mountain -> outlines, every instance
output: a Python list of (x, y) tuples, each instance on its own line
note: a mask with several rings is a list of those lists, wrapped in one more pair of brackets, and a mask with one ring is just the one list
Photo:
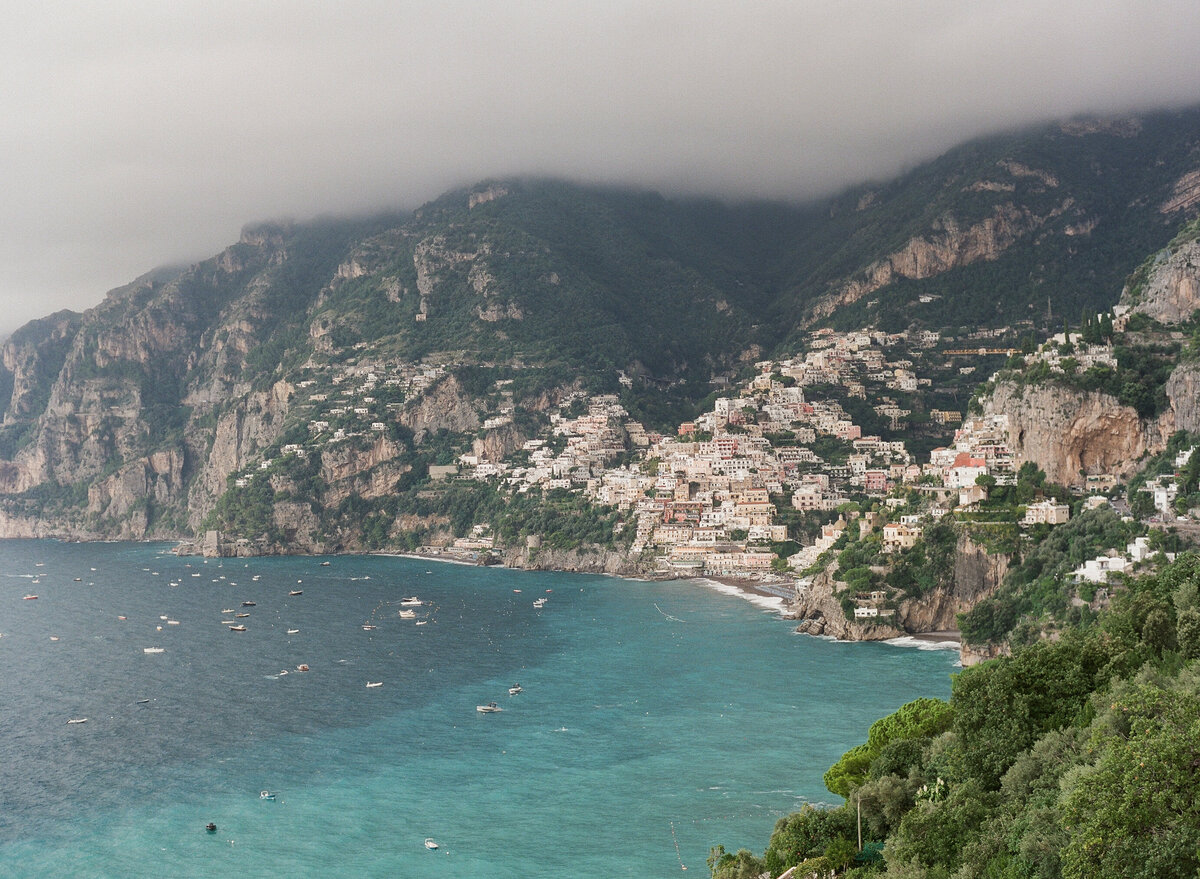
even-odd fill
[[(143, 537), (188, 534), (214, 523), (247, 536), (271, 531), (306, 549), (364, 546), (369, 516), (380, 514), (399, 484), (414, 493), (412, 507), (388, 512), (384, 540), (456, 514), (420, 496), (430, 471), (464, 453), (509, 454), (549, 421), (549, 412), (578, 391), (620, 393), (629, 413), (653, 427), (668, 427), (694, 412), (694, 404), (767, 352), (795, 350), (810, 327), (1007, 327), (1010, 335), (1053, 326), (1113, 303), (1125, 276), (1166, 243), (1200, 203), (1200, 109), (1121, 120), (1060, 123), (969, 143), (896, 179), (813, 204), (723, 203), (534, 179), (494, 180), (447, 194), (408, 215), (248, 225), (238, 243), (194, 266), (150, 271), (81, 315), (65, 311), (22, 327), (0, 349), (0, 534)], [(278, 464), (283, 447), (301, 447), (314, 429), (344, 431), (348, 411), (373, 430), (300, 463)], [(346, 381), (373, 388), (351, 400)], [(490, 417), (506, 426), (483, 430)]]

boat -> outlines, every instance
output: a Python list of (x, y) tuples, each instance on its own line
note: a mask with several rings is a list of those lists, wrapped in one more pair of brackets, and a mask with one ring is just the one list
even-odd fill
[(400, 605), (404, 607), (422, 606), (422, 600), (415, 596), (411, 596), (401, 600)]
[(88, 718), (85, 717), (81, 718), (68, 719), (67, 723), (68, 725), (75, 724), (80, 724), (88, 722)]
[(368, 681), (366, 684), (366, 688), (376, 688), (382, 686), (382, 681), (376, 682), (372, 682)]
[(213, 822), (209, 822), (205, 828), (207, 833), (216, 833), (217, 829), (217, 825)]
[(160, 654), (164, 652), (166, 648), (158, 647), (147, 647), (142, 649), (145, 654)]
[(320, 566), (326, 567), (330, 566), (331, 563), (327, 561), (323, 561)]
[(247, 631), (247, 627), (242, 624), (237, 624), (228, 627), (230, 631), (237, 632), (243, 632)]
[(23, 600), (37, 600), (39, 596), (35, 594), (27, 594), (23, 596)]
[(533, 602), (533, 606), (540, 609), (547, 603), (547, 599), (543, 597), (538, 599)]
[(377, 627), (371, 624), (363, 624), (361, 628), (365, 631), (374, 631)]
[(222, 614), (230, 614), (235, 613), (235, 609), (223, 609), (219, 612)]
[(290, 597), (291, 596), (298, 596), (302, 595), (303, 590), (293, 590), (289, 592)]
[(166, 621), (168, 626), (169, 625), (180, 625), (180, 622), (177, 620), (170, 619)]
[(481, 713), (497, 713), (503, 710), (495, 701), (485, 704), (487, 705), (477, 705), (477, 711)]
[(301, 672), (306, 672), (310, 670), (309, 666), (306, 664), (300, 664), (296, 667), (296, 671)]
[(515, 684), (507, 690), (510, 695), (515, 695), (519, 693), (523, 692), (523, 688), (519, 684)]
[(251, 607), (256, 606), (256, 601), (243, 601), (242, 604), (243, 607)]
[(248, 618), (251, 614), (244, 612), (240, 613), (236, 613), (234, 618)]
[(288, 629), (286, 634), (292, 635), (290, 634), (295, 634), (299, 633), (300, 629)]
[(428, 623), (428, 620), (417, 620), (415, 624), (418, 626), (425, 625)]
[(431, 838), (426, 838), (423, 843), (425, 847), (430, 850), (435, 850), (439, 848), (438, 843)]
[(276, 801), (276, 794), (267, 790), (261, 790), (260, 793), (260, 800)]
[(137, 700), (137, 704), (147, 704), (151, 702), (151, 699), (140, 699), (142, 700)]
[(401, 619), (415, 619), (416, 616), (415, 611), (409, 610), (402, 610), (397, 613)]

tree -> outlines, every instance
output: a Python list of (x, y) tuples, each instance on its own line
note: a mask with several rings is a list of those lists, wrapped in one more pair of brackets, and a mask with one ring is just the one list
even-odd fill
[(1196, 771), (1200, 761), (1200, 705), (1195, 674), (1187, 674), (1171, 687), (1143, 680), (1128, 687), (1111, 701), (1107, 714), (1096, 720), (1096, 742), (1102, 749), (1097, 761), (1070, 779), (1065, 799), (1065, 820), (1072, 833), (1063, 857), (1063, 876), (1069, 879), (1158, 879), (1194, 877), (1200, 869), (1200, 803), (1195, 796)]

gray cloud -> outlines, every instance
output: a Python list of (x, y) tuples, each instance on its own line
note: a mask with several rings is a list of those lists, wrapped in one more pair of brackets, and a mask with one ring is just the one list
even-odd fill
[(6, 123), (0, 133), (0, 332), (61, 307), (90, 308), (110, 289), (159, 264), (208, 256), (234, 239), (242, 223), (266, 217), (414, 206), (451, 186), (511, 173), (538, 173), (649, 186), (670, 192), (800, 199), (901, 170), (970, 136), (1056, 116), (1119, 112), (1200, 101), (1200, 5), (1193, 0), (1015, 0), (998, 5), (945, 0), (860, 0), (856, 2), (693, 0), (345, 0), (341, 2), (81, 2), (65, 0), (22, 13), (0, 37), (0, 111)]

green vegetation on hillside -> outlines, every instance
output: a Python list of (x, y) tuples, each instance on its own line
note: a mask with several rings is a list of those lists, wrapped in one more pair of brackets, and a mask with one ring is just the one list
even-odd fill
[[(836, 808), (806, 808), (778, 821), (763, 856), (715, 848), (709, 862), (717, 879), (779, 873), (798, 864), (797, 875), (890, 876), (927, 879), (958, 877), (1036, 877), (1040, 879), (1184, 879), (1200, 871), (1200, 807), (1194, 793), (1200, 746), (1200, 558), (1189, 554), (1156, 575), (1131, 581), (1109, 609), (1085, 628), (1069, 626), (1057, 641), (1042, 641), (955, 675), (950, 703), (921, 698), (871, 726), (865, 743), (848, 751), (826, 774), (826, 783), (846, 804)], [(863, 846), (859, 852), (857, 829), (860, 814)]]

